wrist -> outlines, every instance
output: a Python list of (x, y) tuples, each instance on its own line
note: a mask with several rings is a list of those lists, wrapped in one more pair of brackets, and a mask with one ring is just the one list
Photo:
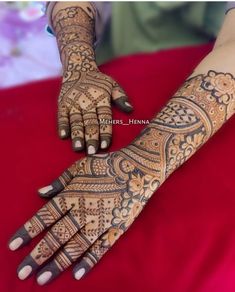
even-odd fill
[(61, 58), (63, 65), (66, 70), (68, 63), (73, 64), (73, 67), (78, 67), (85, 68), (88, 64), (89, 60), (89, 68), (96, 69), (97, 67), (95, 61), (95, 54), (93, 46), (95, 40), (95, 36), (94, 29), (95, 21), (93, 13), (89, 15), (88, 7), (75, 6), (77, 7), (69, 7), (61, 9), (57, 12), (53, 18), (53, 27), (56, 34), (58, 46), (60, 52)]
[[(160, 168), (163, 161), (165, 161), (164, 157), (164, 153), (162, 153), (162, 146), (164, 143), (164, 136), (158, 131), (154, 128), (150, 127), (146, 127), (135, 140), (126, 147), (119, 151), (124, 155), (126, 159), (130, 159), (134, 161), (138, 164), (139, 169), (144, 173), (146, 173), (155, 177), (158, 179), (159, 183), (162, 183), (164, 180), (164, 170)], [(161, 171), (158, 170), (161, 169)]]
[(82, 72), (97, 71), (98, 69), (95, 58), (95, 54), (94, 51), (91, 46), (85, 43), (74, 43), (76, 44), (71, 44), (67, 45), (61, 55), (61, 58), (65, 73), (66, 72), (70, 71), (77, 72)]

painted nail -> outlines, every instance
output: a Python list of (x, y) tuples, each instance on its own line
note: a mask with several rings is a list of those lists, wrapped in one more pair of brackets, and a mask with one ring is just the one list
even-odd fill
[(46, 271), (37, 278), (37, 282), (39, 285), (43, 285), (48, 282), (52, 275), (53, 274), (49, 271)]
[(133, 107), (132, 106), (129, 102), (125, 101), (125, 105), (129, 107)]
[(20, 247), (23, 242), (23, 239), (19, 237), (18, 237), (15, 239), (11, 242), (10, 242), (9, 246), (10, 250), (14, 251), (15, 250)]
[(66, 136), (66, 131), (64, 129), (60, 131), (61, 137), (62, 137)]
[(88, 154), (94, 154), (95, 152), (95, 147), (91, 145), (88, 147)]
[(103, 149), (107, 148), (108, 145), (106, 140), (103, 140), (101, 143), (101, 149)]
[(50, 191), (53, 190), (53, 187), (50, 185), (47, 186), (42, 188), (38, 190), (39, 193), (44, 194), (45, 194)]
[(80, 269), (76, 272), (74, 276), (75, 276), (76, 280), (80, 280), (85, 273), (85, 269), (83, 268)]
[(82, 145), (80, 141), (78, 140), (77, 140), (74, 145), (75, 148), (80, 148)]
[(18, 275), (19, 279), (23, 280), (27, 278), (32, 271), (32, 267), (29, 265), (24, 266), (19, 272)]

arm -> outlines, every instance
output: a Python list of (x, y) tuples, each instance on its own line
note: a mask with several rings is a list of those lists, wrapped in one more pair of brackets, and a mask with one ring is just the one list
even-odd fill
[[(48, 232), (31, 253), (20, 265), (18, 269), (18, 274), (21, 279), (25, 279), (37, 269), (41, 268), (37, 278), (38, 284), (45, 284), (53, 279), (75, 262), (74, 273), (75, 278), (79, 279), (91, 269), (113, 245), (121, 235), (125, 233), (153, 194), (168, 177), (200, 148), (235, 112), (235, 71), (235, 58), (233, 54), (235, 47), (233, 40), (214, 49), (197, 67), (194, 72), (152, 121), (132, 143), (119, 151), (103, 155), (94, 155), (78, 161), (68, 169), (55, 181), (51, 185), (39, 190), (41, 196), (53, 198), (13, 236), (10, 242), (10, 248), (14, 250), (25, 244), (48, 227)], [(41, 269), (46, 260), (50, 261)], [(57, 232), (61, 228), (62, 232)]]
[[(96, 64), (94, 47), (95, 39), (95, 24), (96, 12), (95, 7), (88, 2), (59, 2), (54, 7), (51, 17), (53, 29), (56, 35), (59, 50), (63, 67), (63, 78), (61, 91), (58, 102), (58, 133), (61, 138), (66, 138), (71, 136), (74, 151), (85, 149), (85, 140), (88, 154), (93, 154), (100, 148), (105, 149), (110, 145), (112, 130), (111, 121), (112, 117), (111, 106), (111, 100), (121, 109), (126, 112), (130, 112), (132, 108), (128, 101), (127, 97), (122, 88), (110, 77), (100, 72)], [(101, 141), (99, 146), (99, 136)]]

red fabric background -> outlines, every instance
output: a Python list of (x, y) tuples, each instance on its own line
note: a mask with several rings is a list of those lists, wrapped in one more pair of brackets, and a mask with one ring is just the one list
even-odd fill
[[(176, 172), (168, 180), (152, 198), (142, 213), (130, 229), (84, 280), (76, 281), (72, 278), (71, 269), (49, 285), (42, 287), (38, 286), (34, 277), (24, 281), (17, 280), (16, 271), (17, 266), (39, 239), (35, 240), (30, 245), (17, 252), (10, 252), (7, 248), (7, 242), (12, 233), (30, 217), (44, 202), (36, 193), (36, 189), (49, 183), (74, 161), (84, 155), (72, 153), (70, 141), (61, 141), (56, 136), (56, 101), (59, 90), (60, 80), (50, 80), (0, 92), (0, 104), (1, 202), (0, 221), (1, 227), (0, 292), (55, 291), (130, 291), (187, 292), (199, 291), (204, 292), (235, 292), (235, 186), (234, 182), (235, 144), (234, 132), (235, 118), (232, 118), (217, 135), (191, 159)], [(113, 76), (126, 90), (135, 108), (131, 118), (144, 119), (151, 118), (177, 89), (192, 69), (210, 50), (210, 45), (172, 50), (150, 54), (142, 54), (118, 59), (102, 67), (103, 71)], [(127, 145), (139, 132), (144, 125), (121, 126), (115, 125), (114, 130), (114, 137), (111, 151)], [(128, 116), (114, 110), (114, 118), (128, 120)]]

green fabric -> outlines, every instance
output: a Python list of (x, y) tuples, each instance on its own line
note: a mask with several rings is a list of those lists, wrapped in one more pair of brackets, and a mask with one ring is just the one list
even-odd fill
[(106, 28), (106, 32), (104, 37), (97, 50), (97, 58), (99, 63), (104, 62), (114, 57), (140, 52), (149, 52), (169, 48), (203, 43), (208, 41), (216, 36), (224, 18), (226, 2), (112, 2), (112, 14), (110, 26)]

